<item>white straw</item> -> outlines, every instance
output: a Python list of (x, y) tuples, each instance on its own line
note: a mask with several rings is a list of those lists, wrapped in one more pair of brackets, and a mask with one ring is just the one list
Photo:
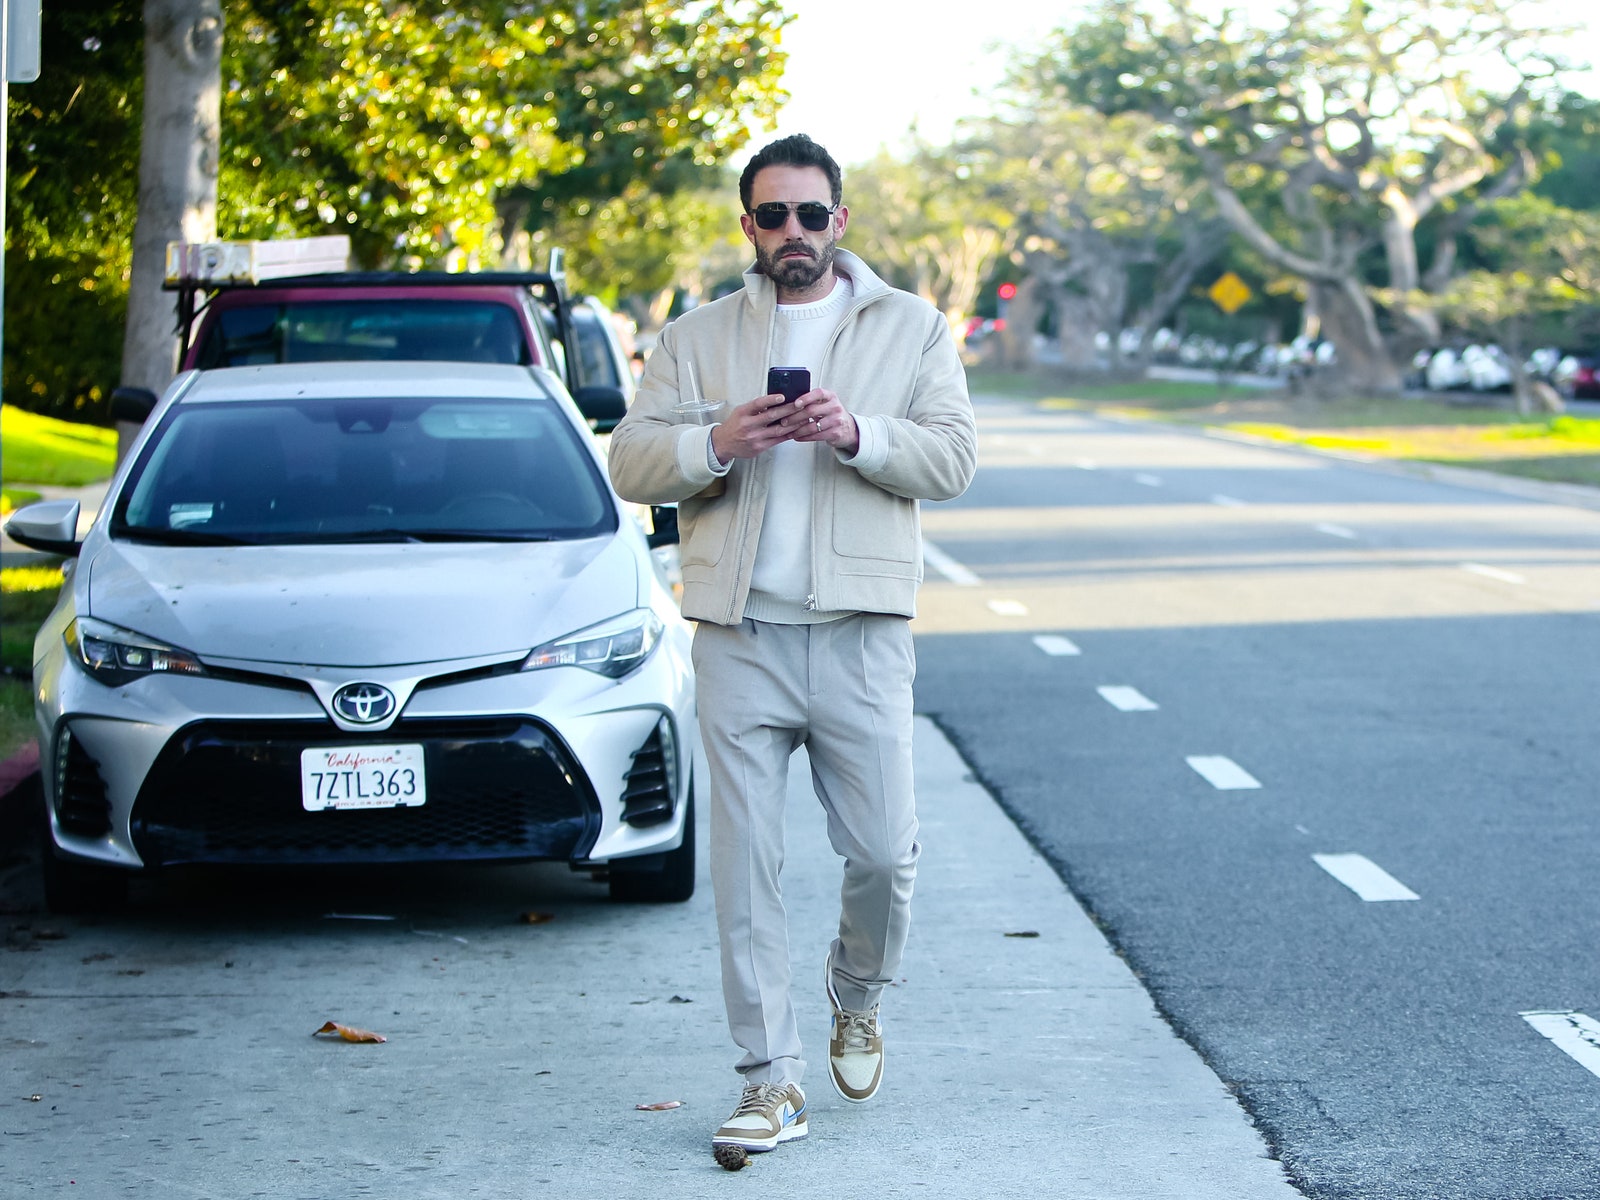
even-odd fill
[(703, 400), (698, 384), (692, 361), (687, 361), (685, 365), (687, 369), (689, 380), (694, 401), (698, 403)]

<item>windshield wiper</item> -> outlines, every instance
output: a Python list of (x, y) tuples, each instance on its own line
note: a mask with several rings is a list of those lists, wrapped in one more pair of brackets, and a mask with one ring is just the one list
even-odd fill
[(256, 546), (261, 544), (258, 540), (208, 531), (123, 525), (112, 530), (114, 536), (166, 545), (225, 546)]
[(287, 540), (302, 543), (357, 544), (390, 542), (409, 543), (447, 543), (480, 541), (497, 542), (542, 542), (555, 540), (552, 535), (530, 532), (419, 528), (404, 529), (386, 528), (387, 529), (299, 534)]

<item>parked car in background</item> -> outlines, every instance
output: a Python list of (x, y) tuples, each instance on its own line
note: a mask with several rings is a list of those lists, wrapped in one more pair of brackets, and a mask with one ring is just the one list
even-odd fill
[(1574, 353), (1563, 356), (1552, 375), (1552, 383), (1567, 399), (1600, 399), (1600, 353)]
[(44, 794), (45, 890), (51, 908), (69, 910), (117, 903), (131, 872), (189, 864), (250, 865), (559, 860), (606, 878), (616, 899), (682, 901), (694, 890), (694, 698), (688, 628), (652, 565), (649, 540), (611, 491), (599, 447), (556, 376), (543, 365), (362, 361), (222, 367), (179, 375), (151, 414), (80, 545), (77, 501), (45, 501), (17, 511), (6, 529), (22, 545), (77, 558), (35, 645), (34, 695)]

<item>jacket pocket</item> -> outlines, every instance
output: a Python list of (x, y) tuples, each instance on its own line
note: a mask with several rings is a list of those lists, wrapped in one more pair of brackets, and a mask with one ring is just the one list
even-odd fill
[(714, 567), (725, 557), (733, 534), (734, 516), (737, 508), (732, 493), (725, 491), (709, 498), (704, 492), (679, 502), (680, 533), (681, 537), (680, 558), (682, 568), (686, 570), (692, 567)]
[(833, 550), (842, 557), (914, 566), (918, 559), (918, 524), (915, 502), (889, 493), (857, 477), (846, 475), (838, 479), (833, 494)]

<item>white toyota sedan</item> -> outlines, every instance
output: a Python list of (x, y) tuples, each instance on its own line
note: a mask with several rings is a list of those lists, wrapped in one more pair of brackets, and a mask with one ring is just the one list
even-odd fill
[(558, 859), (604, 875), (617, 899), (683, 901), (694, 889), (692, 749), (696, 741), (689, 630), (653, 565), (649, 538), (610, 489), (599, 448), (560, 383), (541, 368), (444, 363), (361, 362), (242, 367), (181, 374), (153, 410), (86, 537), (76, 540), (77, 502), (52, 500), (18, 511), (7, 528), (18, 542), (73, 556), (59, 602), (35, 642), (34, 682), (41, 751), (47, 902), (64, 910), (115, 903), (132, 872), (181, 864), (347, 864)]

